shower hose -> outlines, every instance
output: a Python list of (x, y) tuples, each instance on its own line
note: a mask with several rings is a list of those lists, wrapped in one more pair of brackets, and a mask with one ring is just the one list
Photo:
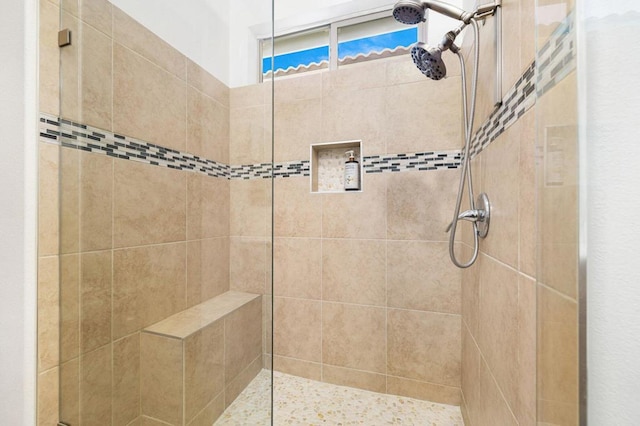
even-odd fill
[(476, 97), (478, 74), (479, 52), (479, 31), (477, 22), (472, 18), (470, 21), (473, 29), (474, 39), (474, 62), (471, 91), (471, 107), (469, 111), (468, 107), (468, 103), (466, 88), (466, 72), (464, 59), (458, 48), (450, 49), (458, 56), (461, 68), (463, 108), (465, 135), (465, 143), (462, 158), (462, 169), (453, 219), (451, 225), (449, 239), (449, 254), (452, 261), (458, 268), (467, 268), (474, 264), (478, 256), (479, 250), (479, 235), (477, 222), (472, 222), (473, 227), (474, 247), (473, 254), (470, 260), (465, 263), (460, 262), (456, 257), (455, 248), (455, 244), (457, 225), (459, 218), (465, 183), (467, 183), (470, 207), (471, 211), (476, 209), (473, 188), (472, 176), (470, 164), (470, 150), (476, 105)]

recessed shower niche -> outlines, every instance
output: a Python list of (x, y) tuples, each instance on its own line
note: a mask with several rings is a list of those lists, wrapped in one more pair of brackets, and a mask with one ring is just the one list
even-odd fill
[[(310, 172), (311, 180), (311, 193), (359, 192), (363, 191), (362, 143), (358, 140), (353, 141), (346, 141), (312, 144), (310, 156), (311, 160)], [(345, 189), (345, 164), (348, 159), (348, 151), (353, 151), (354, 156), (359, 165), (359, 173), (360, 189), (347, 191)]]

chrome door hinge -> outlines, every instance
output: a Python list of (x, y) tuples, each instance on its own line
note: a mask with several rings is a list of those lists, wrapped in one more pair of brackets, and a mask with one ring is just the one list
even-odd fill
[(71, 30), (67, 29), (64, 29), (58, 32), (58, 43), (59, 47), (63, 47), (66, 46), (71, 45)]

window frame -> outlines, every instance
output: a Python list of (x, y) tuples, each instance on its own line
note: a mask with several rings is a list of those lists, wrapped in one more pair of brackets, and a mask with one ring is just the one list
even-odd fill
[[(392, 7), (386, 7), (381, 9), (354, 14), (347, 16), (338, 17), (305, 25), (293, 26), (274, 33), (273, 36), (258, 37), (259, 45), (259, 82), (265, 81), (265, 74), (262, 68), (264, 48), (264, 42), (270, 40), (272, 44), (272, 60), (275, 50), (275, 40), (280, 37), (289, 36), (324, 27), (329, 27), (329, 70), (337, 70), (339, 61), (338, 54), (338, 33), (340, 28), (372, 21), (392, 16)], [(427, 33), (427, 27), (428, 15), (426, 15), (427, 20), (417, 25), (418, 35), (418, 41), (424, 41)]]

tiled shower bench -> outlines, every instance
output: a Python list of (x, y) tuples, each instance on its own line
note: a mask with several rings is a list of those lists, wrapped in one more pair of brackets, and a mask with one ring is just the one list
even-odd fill
[(262, 295), (229, 291), (174, 315), (143, 330), (141, 337), (141, 409), (146, 424), (167, 424), (179, 426), (211, 425), (260, 371), (262, 367)]

